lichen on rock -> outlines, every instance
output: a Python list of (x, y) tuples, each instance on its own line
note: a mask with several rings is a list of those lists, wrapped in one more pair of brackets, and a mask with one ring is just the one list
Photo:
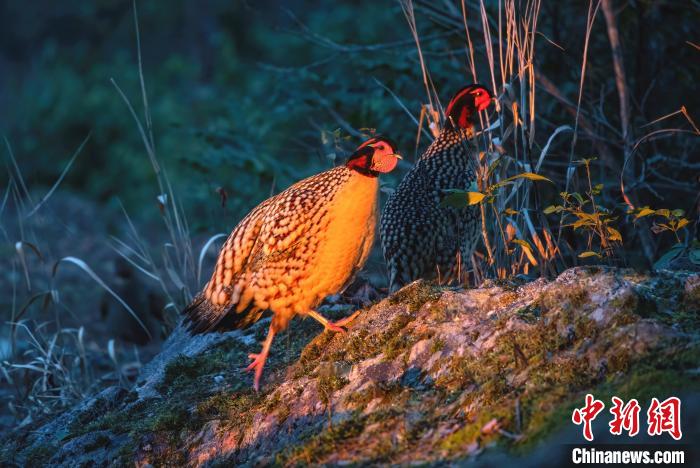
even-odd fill
[(241, 370), (266, 321), (246, 331), (191, 338), (179, 330), (169, 339), (162, 354), (144, 369), (140, 384), (131, 391), (112, 388), (66, 414), (6, 436), (3, 462), (78, 465), (81, 458), (123, 463), (211, 465), (218, 462), (241, 464), (274, 463), (285, 465), (316, 463), (392, 463), (487, 460), (491, 457), (537, 457), (543, 445), (571, 429), (570, 413), (588, 391), (608, 400), (611, 395), (641, 400), (683, 392), (692, 404), (700, 384), (698, 328), (700, 276), (681, 272), (646, 275), (627, 270), (600, 267), (571, 269), (549, 282), (542, 279), (522, 284), (490, 284), (474, 289), (447, 288), (419, 281), (362, 311), (344, 335), (321, 332), (313, 321), (298, 320), (275, 343), (261, 393), (250, 389), (250, 376)]

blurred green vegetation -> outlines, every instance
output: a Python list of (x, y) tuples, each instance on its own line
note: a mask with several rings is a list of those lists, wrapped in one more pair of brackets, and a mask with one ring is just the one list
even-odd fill
[[(396, 138), (405, 153), (413, 153), (417, 127), (379, 82), (390, 88), (416, 117), (426, 99), (415, 46), (399, 2), (259, 1), (138, 2), (144, 71), (158, 155), (167, 170), (195, 231), (227, 230), (256, 203), (294, 181), (328, 167), (346, 154), (333, 146), (333, 135), (347, 139), (349, 128), (372, 128)], [(91, 140), (68, 175), (62, 187), (79, 193), (114, 211), (120, 199), (135, 219), (152, 219), (157, 213), (157, 185), (136, 126), (109, 79), (113, 77), (142, 115), (132, 2), (121, 0), (98, 0), (89, 2), (3, 2), (0, 6), (0, 132), (8, 136), (31, 187), (51, 185), (83, 138), (92, 131)], [(635, 121), (647, 123), (684, 105), (696, 112), (697, 51), (689, 43), (699, 8), (674, 2), (641, 2), (620, 7), (619, 18)], [(616, 122), (617, 106), (610, 48), (603, 19), (597, 18), (592, 35), (582, 114), (601, 138), (596, 143), (583, 131), (576, 152), (600, 155), (602, 144), (610, 153), (594, 171), (594, 178), (610, 176), (607, 170), (623, 167)], [(577, 102), (583, 42), (585, 23), (586, 5), (544, 1), (540, 18), (536, 69), (570, 102)], [(421, 46), (435, 85), (443, 100), (469, 79), (463, 31), (455, 20), (461, 12), (459, 3), (416, 1)], [(573, 123), (572, 111), (551, 96), (551, 88), (538, 83), (538, 141), (540, 148), (557, 125)], [(640, 202), (656, 205), (670, 180), (679, 179), (687, 190), (698, 183), (685, 171), (675, 174), (672, 161), (658, 162), (656, 169), (668, 179), (641, 183)], [(491, 83), (480, 33), (473, 31), (479, 81)], [(554, 147), (551, 167), (562, 175), (569, 144)], [(669, 138), (652, 143), (657, 154), (676, 151), (679, 141)], [(219, 187), (228, 194), (226, 210), (221, 209)], [(478, 16), (478, 4), (468, 4), (470, 18)], [(353, 148), (358, 138), (346, 142), (345, 149)]]
[[(371, 77), (418, 96), (416, 64), (391, 62), (392, 50), (371, 54), (361, 50), (350, 55), (368, 57), (344, 60), (345, 53), (323, 46), (310, 46), (291, 14), (275, 2), (143, 2), (138, 5), (144, 69), (158, 157), (168, 172), (195, 229), (228, 228), (261, 199), (298, 179), (333, 165), (334, 148), (321, 146), (322, 132), (333, 132), (339, 127), (319, 99), (357, 128), (372, 127), (391, 133), (404, 142), (400, 129), (409, 129), (411, 125)], [(3, 4), (3, 43), (7, 69), (1, 131), (7, 135), (30, 187), (51, 186), (80, 142), (91, 131), (91, 139), (61, 187), (78, 192), (112, 210), (120, 198), (132, 216), (143, 219), (157, 215), (155, 176), (130, 113), (110, 81), (112, 77), (142, 115), (132, 2), (102, 0), (74, 5), (47, 2)], [(288, 2), (284, 8), (304, 11), (304, 22), (330, 39), (344, 41), (349, 38), (358, 45), (407, 39), (398, 5), (374, 3), (335, 5), (319, 2)], [(228, 194), (226, 218), (221, 217), (219, 187)]]

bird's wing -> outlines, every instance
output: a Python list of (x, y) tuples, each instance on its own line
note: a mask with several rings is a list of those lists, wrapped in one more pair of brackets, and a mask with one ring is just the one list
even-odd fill
[(323, 222), (323, 215), (326, 211), (325, 197), (317, 191), (303, 185), (292, 187), (278, 195), (276, 201), (266, 215), (257, 240), (249, 256), (249, 262), (246, 266), (247, 271), (258, 272), (267, 268), (273, 264), (298, 255), (308, 237), (317, 233)]
[(325, 203), (320, 193), (311, 189), (308, 184), (298, 183), (281, 193), (265, 201), (244, 218), (229, 236), (219, 255), (211, 280), (185, 311), (193, 324), (191, 328), (195, 333), (225, 328), (243, 328), (257, 321), (265, 308), (265, 301), (254, 300), (257, 292), (264, 299), (267, 289), (274, 284), (275, 275), (281, 276), (291, 269), (300, 267), (302, 262), (289, 260), (299, 259), (308, 253), (309, 236), (313, 236), (321, 227)]
[(202, 333), (216, 329), (219, 324), (230, 308), (226, 295), (230, 292), (230, 287), (233, 281), (248, 264), (250, 255), (258, 241), (259, 234), (262, 228), (266, 213), (272, 199), (268, 199), (250, 212), (233, 230), (221, 248), (212, 276), (203, 289), (183, 311), (189, 324), (190, 330), (195, 333)]

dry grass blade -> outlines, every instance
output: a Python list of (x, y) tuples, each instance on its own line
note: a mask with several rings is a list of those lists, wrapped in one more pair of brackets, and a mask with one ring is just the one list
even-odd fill
[(32, 199), (30, 194), (28, 190), (18, 165), (11, 146), (9, 141), (7, 137), (3, 137), (7, 151), (13, 166), (17, 180), (19, 181), (19, 185), (24, 193), (27, 199), (32, 203)]
[[(109, 246), (122, 258), (139, 271), (154, 280), (159, 281), (160, 278), (156, 275), (147, 270), (143, 267), (130, 258), (127, 254), (124, 253), (119, 249), (111, 245)], [(115, 238), (116, 241), (122, 243), (122, 245), (128, 248), (123, 242)]]
[(33, 244), (25, 241), (19, 241), (15, 243), (15, 249), (17, 253), (21, 263), (25, 277), (25, 279), (27, 286), (27, 291), (31, 291), (31, 284), (29, 272), (24, 247), (26, 246), (30, 248), (37, 256), (39, 260), (43, 262), (43, 258), (40, 252), (37, 247)]
[(535, 172), (539, 172), (542, 164), (545, 159), (551, 145), (556, 136), (560, 133), (564, 131), (574, 131), (569, 125), (564, 125), (557, 128), (550, 136), (545, 146), (542, 150), (539, 158), (537, 163), (535, 167)]
[(205, 256), (211, 245), (217, 240), (228, 235), (223, 233), (219, 233), (210, 237), (201, 249), (198, 259), (196, 279), (198, 286), (201, 282), (201, 276), (202, 264)]
[(26, 216), (28, 218), (37, 212), (41, 207), (51, 196), (55, 191), (61, 183), (72, 166), (78, 155), (79, 155), (86, 144), (89, 141), (91, 134), (88, 134), (73, 155), (62, 172), (59, 177), (51, 188), (47, 193), (35, 206)]
[(5, 190), (5, 191), (2, 202), (0, 205), (0, 215), (2, 215), (7, 204), (8, 199), (10, 194), (13, 187), (14, 182), (11, 176), (10, 176), (8, 184)]
[(412, 0), (400, 0), (400, 4), (405, 17), (409, 25), (413, 38), (415, 42), (421, 68), (422, 76), (428, 102), (432, 109), (437, 109), (436, 104), (439, 105), (437, 98), (434, 102), (433, 96), (437, 94), (432, 86), (432, 80), (426, 66), (420, 42), (415, 16), (415, 12)]
[(73, 264), (77, 266), (86, 273), (99, 285), (120, 303), (130, 314), (137, 322), (146, 333), (151, 340), (152, 336), (151, 333), (133, 309), (115, 292), (82, 260), (75, 257), (68, 256), (61, 259), (55, 263), (52, 273), (52, 278), (55, 278), (60, 263), (65, 262)]
[[(593, 9), (593, 0), (589, 0), (589, 4), (583, 54), (577, 104), (574, 125), (573, 136), (570, 148), (569, 161), (569, 165), (567, 169), (565, 187), (565, 192), (569, 191), (570, 182), (574, 172), (574, 168), (573, 164), (574, 158), (574, 152), (577, 140), (577, 136), (583, 93), (583, 88), (585, 80), (587, 66), (588, 50), (592, 28), (598, 10), (600, 6), (601, 0), (598, 1)], [(558, 224), (560, 225), (557, 238), (558, 242), (561, 236), (563, 221), (563, 213)]]

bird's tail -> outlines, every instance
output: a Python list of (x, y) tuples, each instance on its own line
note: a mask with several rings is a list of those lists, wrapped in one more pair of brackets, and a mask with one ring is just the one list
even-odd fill
[(194, 299), (183, 311), (185, 318), (185, 324), (191, 334), (198, 334), (216, 331), (223, 331), (246, 328), (251, 325), (259, 319), (263, 312), (254, 305), (254, 301), (244, 310), (240, 312), (235, 312), (236, 304), (217, 305), (208, 300), (203, 293), (199, 293)]
[(194, 299), (184, 310), (183, 313), (185, 316), (185, 323), (191, 333), (196, 334), (205, 333), (214, 330), (226, 314), (223, 306), (213, 304), (206, 298), (204, 294), (200, 293)]

